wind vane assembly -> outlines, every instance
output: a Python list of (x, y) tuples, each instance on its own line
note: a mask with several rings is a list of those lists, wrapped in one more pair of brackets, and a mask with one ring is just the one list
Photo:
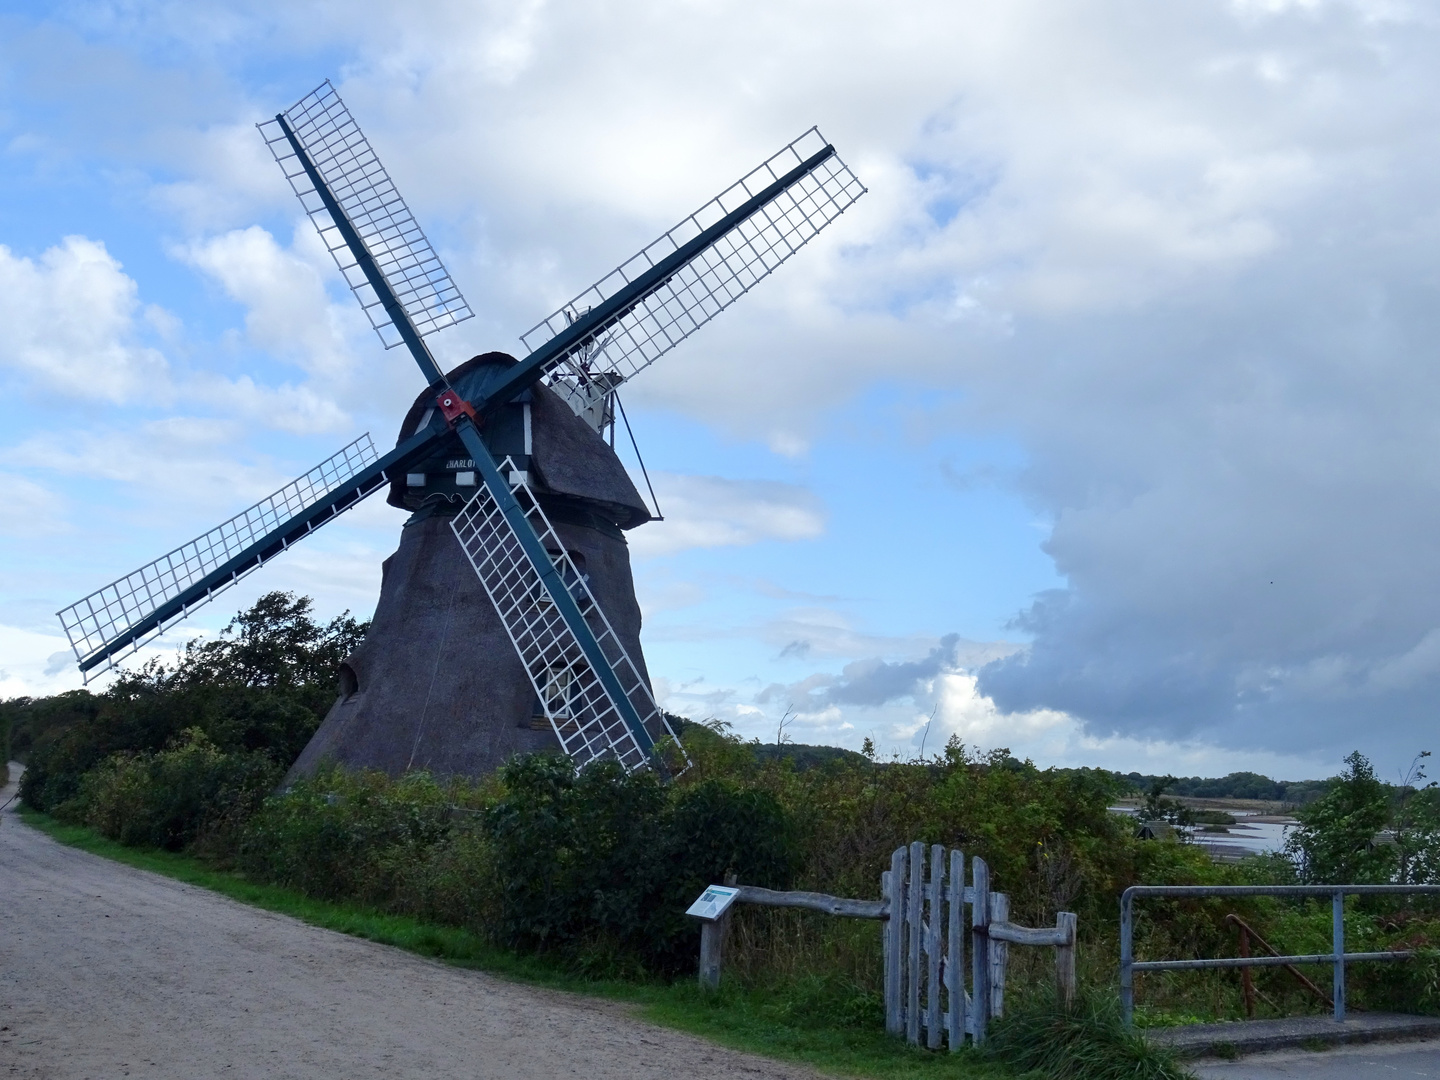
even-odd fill
[[(428, 384), (393, 450), (380, 456), (367, 434), (235, 518), (58, 612), (86, 680), (386, 484), (393, 504), (414, 508), (452, 507), (443, 519), (482, 587), (512, 647), (547, 726), (578, 765), (613, 757), (628, 771), (649, 766), (670, 771), (659, 750), (675, 739), (655, 701), (638, 655), (638, 607), (630, 629), (618, 634), (592, 589), (582, 556), (560, 539), (590, 504), (610, 507), (608, 520), (589, 523), (614, 533), (623, 556), (624, 493), (603, 498), (556, 480), (575, 456), (598, 451), (580, 446), (608, 422), (613, 391), (730, 305), (848, 208), (866, 190), (814, 127), (521, 337), (529, 355), (484, 354), (446, 375), (433, 359), (424, 338), (473, 314), (334, 88), (327, 82), (259, 129), (387, 350), (405, 344)], [(542, 452), (540, 426), (532, 430), (532, 404), (553, 434)], [(616, 460), (621, 480), (606, 483), (634, 491)], [(544, 412), (557, 398), (571, 408)], [(376, 627), (387, 604), (384, 585)]]

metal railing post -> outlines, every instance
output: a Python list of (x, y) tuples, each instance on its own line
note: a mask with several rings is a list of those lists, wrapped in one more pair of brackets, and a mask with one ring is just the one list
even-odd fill
[(1345, 1020), (1345, 945), (1344, 922), (1344, 890), (1336, 889), (1332, 896), (1332, 928), (1333, 950), (1335, 957), (1333, 968), (1333, 987), (1334, 1017), (1337, 1022)]
[(1132, 968), (1133, 958), (1132, 935), (1133, 930), (1132, 915), (1132, 889), (1126, 889), (1121, 898), (1120, 945), (1120, 991), (1123, 1022), (1126, 1028), (1131, 1028), (1133, 1020), (1133, 975)]

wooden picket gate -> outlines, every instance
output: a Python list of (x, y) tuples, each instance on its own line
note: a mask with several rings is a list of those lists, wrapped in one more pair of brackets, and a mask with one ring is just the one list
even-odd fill
[[(1055, 928), (1031, 929), (1010, 923), (1006, 894), (991, 892), (988, 865), (979, 857), (971, 858), (971, 885), (965, 885), (965, 857), (961, 851), (915, 843), (894, 850), (890, 869), (881, 875), (881, 901), (846, 899), (810, 892), (781, 892), (738, 884), (729, 876), (725, 888), (737, 903), (810, 909), (835, 916), (883, 920), (884, 996), (887, 1031), (932, 1048), (960, 1049), (967, 1033), (976, 1043), (984, 1041), (989, 1020), (1002, 1014), (1009, 944), (1055, 947), (1057, 981), (1063, 1001), (1072, 1002), (1076, 986), (1075, 961), (1076, 915), (1059, 912)], [(719, 984), (730, 910), (718, 916), (691, 911), (703, 920), (699, 969), (700, 985), (714, 990)], [(970, 992), (966, 993), (966, 905), (970, 905)]]
[[(882, 875), (882, 894), (887, 916), (883, 939), (886, 1030), (918, 1046), (922, 1040), (930, 1049), (959, 1049), (968, 1033), (976, 1043), (984, 1041), (989, 1020), (1002, 1015), (1009, 944), (1056, 947), (1057, 983), (1066, 1003), (1075, 997), (1075, 914), (1059, 912), (1055, 928), (1033, 929), (1010, 924), (1008, 896), (990, 891), (989, 867), (979, 856), (971, 859), (971, 885), (965, 885), (964, 852), (915, 842), (892, 853), (891, 868)], [(970, 993), (966, 992), (965, 910), (970, 905)]]

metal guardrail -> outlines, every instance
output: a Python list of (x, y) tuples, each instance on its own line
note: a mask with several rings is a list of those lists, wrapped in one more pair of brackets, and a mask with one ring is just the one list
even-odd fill
[[(1440, 885), (1344, 885), (1276, 886), (1255, 885), (1251, 886), (1131, 886), (1121, 896), (1120, 959), (1120, 988), (1124, 1023), (1128, 1027), (1132, 1025), (1134, 1001), (1133, 973), (1139, 971), (1178, 970), (1278, 966), (1289, 964), (1329, 963), (1333, 966), (1333, 999), (1335, 1020), (1342, 1021), (1345, 1015), (1345, 965), (1350, 962), (1406, 959), (1414, 954), (1410, 951), (1348, 953), (1344, 952), (1344, 896), (1351, 895), (1440, 894)], [(1224, 958), (1204, 960), (1135, 961), (1133, 957), (1133, 900), (1138, 897), (1214, 898), (1241, 896), (1330, 896), (1332, 900), (1332, 952), (1324, 954)]]

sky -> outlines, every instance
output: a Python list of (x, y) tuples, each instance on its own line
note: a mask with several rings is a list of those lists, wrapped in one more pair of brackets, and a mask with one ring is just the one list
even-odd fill
[[(54, 611), (225, 520), (367, 431), (388, 446), (421, 378), (406, 354), (381, 348), (253, 126), (332, 79), (476, 313), (428, 342), (444, 367), (491, 348), (520, 353), (520, 334), (814, 124), (870, 191), (760, 287), (634, 380), (622, 395), (665, 519), (629, 533), (648, 664), (663, 706), (753, 737), (931, 755), (950, 738), (1051, 764), (1213, 775), (1246, 768), (1287, 779), (1331, 775), (1358, 748), (1387, 776), (1433, 745), (1440, 678), (1440, 19), (1432, 5), (1385, 0), (1030, 0), (458, 2), (131, 0), (0, 4), (0, 486), (0, 696), (49, 694), (81, 685)], [(272, 588), (313, 596), (318, 615), (370, 614), (405, 515), (374, 497), (202, 609), (141, 654), (165, 656)]]

